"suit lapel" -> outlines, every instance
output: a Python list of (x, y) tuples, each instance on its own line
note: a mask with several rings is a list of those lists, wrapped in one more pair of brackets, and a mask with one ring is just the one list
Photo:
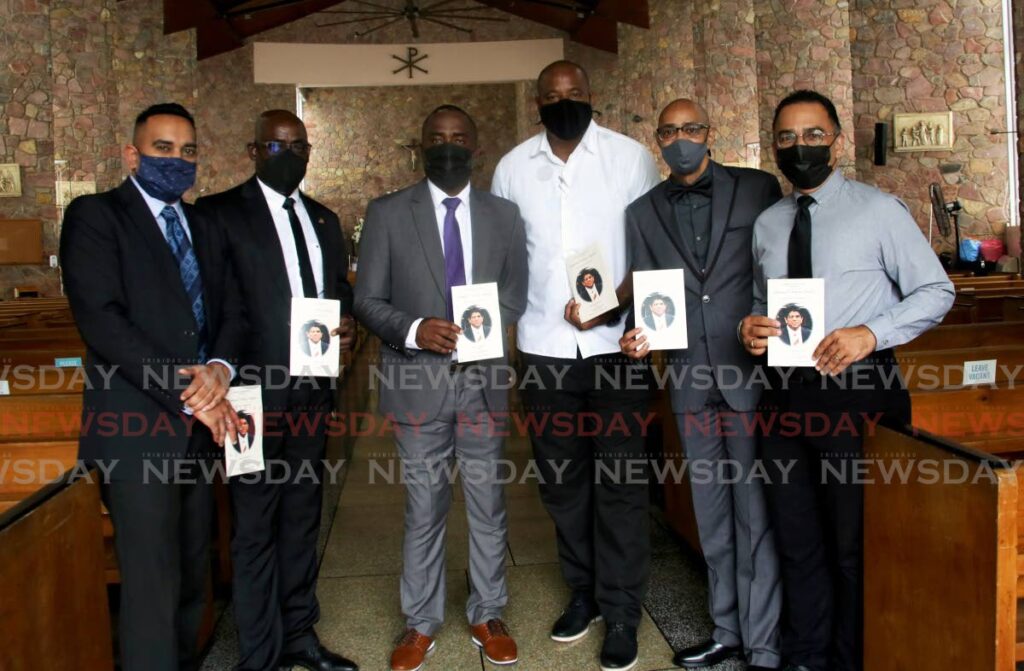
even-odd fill
[(684, 242), (681, 230), (677, 222), (673, 208), (666, 195), (668, 181), (666, 180), (659, 185), (648, 195), (655, 213), (665, 232), (679, 253), (685, 263), (696, 276), (701, 277), (700, 268), (692, 251)]
[(335, 277), (334, 264), (338, 261), (332, 254), (328, 254), (327, 228), (328, 223), (319, 205), (302, 193), (303, 202), (312, 223), (320, 248), (322, 263), (322, 279), (325, 298), (331, 299), (336, 298), (335, 292), (336, 288), (333, 282), (329, 282), (328, 278)]
[(292, 294), (287, 272), (284, 254), (270, 210), (262, 191), (254, 175), (243, 187), (242, 192), (246, 200), (247, 220), (263, 261), (263, 266), (274, 280), (280, 291), (290, 298)]
[(470, 194), (470, 215), (471, 219), (473, 256), (472, 283), (480, 283), (486, 281), (487, 273), (492, 267), (489, 261), (489, 255), (491, 243), (490, 236), (490, 224), (492, 213), (488, 202), (477, 190), (471, 187)]
[(191, 313), (191, 304), (186, 295), (181, 279), (180, 270), (168, 243), (167, 239), (163, 236), (152, 212), (135, 186), (129, 179), (124, 182), (119, 189), (119, 195), (132, 226), (138, 229), (150, 250), (152, 257), (160, 269), (160, 275), (167, 278), (172, 292)]
[(414, 224), (432, 276), (439, 292), (447, 300), (445, 289), (446, 281), (444, 257), (442, 245), (438, 229), (434, 207), (426, 181), (424, 179), (413, 190), (411, 198), (411, 207)]
[(711, 238), (709, 242), (709, 254), (706, 274), (711, 272), (717, 260), (731, 216), (736, 193), (736, 178), (716, 163), (711, 163), (713, 183), (711, 210)]

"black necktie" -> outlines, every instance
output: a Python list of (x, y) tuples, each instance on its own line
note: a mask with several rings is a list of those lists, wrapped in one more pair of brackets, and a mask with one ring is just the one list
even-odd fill
[(300, 274), (304, 296), (308, 298), (318, 298), (318, 293), (306, 242), (301, 223), (294, 208), (295, 200), (289, 197), (285, 199), (283, 207), (288, 213), (299, 263)]
[(803, 195), (797, 199), (798, 209), (789, 242), (788, 255), (788, 277), (792, 279), (812, 278), (811, 241), (812, 232), (811, 227), (811, 218), (809, 208), (815, 201), (811, 196)]

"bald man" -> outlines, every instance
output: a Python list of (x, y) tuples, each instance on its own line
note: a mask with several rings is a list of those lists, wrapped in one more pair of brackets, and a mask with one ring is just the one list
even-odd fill
[[(744, 653), (751, 669), (776, 668), (780, 665), (778, 624), (781, 602), (779, 567), (760, 480), (750, 477), (756, 454), (756, 437), (750, 429), (761, 390), (753, 375), (757, 360), (746, 352), (736, 336), (736, 325), (747, 313), (753, 297), (752, 229), (757, 216), (782, 196), (777, 178), (759, 170), (726, 167), (711, 160), (710, 153), (716, 134), (703, 107), (691, 100), (680, 99), (669, 104), (661, 113), (655, 134), (671, 176), (630, 205), (627, 211), (627, 245), (630, 270), (637, 271), (684, 268), (689, 349), (669, 352), (666, 362), (679, 375), (669, 392), (691, 474), (712, 468), (717, 478), (691, 478), (694, 506), (702, 549), (708, 565), (710, 610), (715, 627), (710, 639), (680, 651), (673, 660), (683, 668), (704, 668)], [(628, 330), (620, 341), (622, 353), (638, 361), (649, 354), (645, 327)]]
[[(234, 517), (232, 547), (234, 612), (239, 635), (239, 671), (257, 671), (296, 667), (319, 671), (353, 671), (359, 667), (321, 645), (313, 628), (320, 617), (316, 591), (318, 568), (316, 545), (320, 525), (327, 419), (335, 404), (333, 378), (289, 376), (290, 306), (293, 297), (341, 300), (343, 316), (352, 310), (352, 290), (347, 281), (347, 262), (338, 218), (334, 213), (299, 190), (311, 151), (304, 123), (288, 110), (270, 110), (259, 115), (248, 151), (256, 175), (237, 187), (199, 200), (196, 205), (218, 223), (227, 240), (226, 260), (238, 280), (249, 333), (240, 363), (249, 378), (257, 374), (262, 385), (266, 427), (261, 427), (267, 470), (230, 480)], [(350, 317), (330, 334), (339, 337), (342, 352), (351, 349), (354, 330)]]

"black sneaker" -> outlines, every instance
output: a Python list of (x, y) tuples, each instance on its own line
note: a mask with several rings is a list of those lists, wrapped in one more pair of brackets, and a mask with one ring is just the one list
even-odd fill
[(638, 662), (637, 628), (621, 622), (607, 623), (605, 637), (600, 656), (600, 663), (602, 671), (626, 671), (633, 668)]
[(587, 635), (591, 624), (602, 619), (597, 604), (589, 594), (583, 593), (574, 593), (569, 603), (560, 616), (553, 625), (550, 636), (552, 640), (565, 643), (575, 641)]

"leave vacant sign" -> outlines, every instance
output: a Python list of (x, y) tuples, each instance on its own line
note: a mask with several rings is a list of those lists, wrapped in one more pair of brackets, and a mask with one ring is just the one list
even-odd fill
[(963, 385), (994, 384), (996, 380), (997, 360), (981, 360), (977, 361), (964, 361), (964, 372)]

